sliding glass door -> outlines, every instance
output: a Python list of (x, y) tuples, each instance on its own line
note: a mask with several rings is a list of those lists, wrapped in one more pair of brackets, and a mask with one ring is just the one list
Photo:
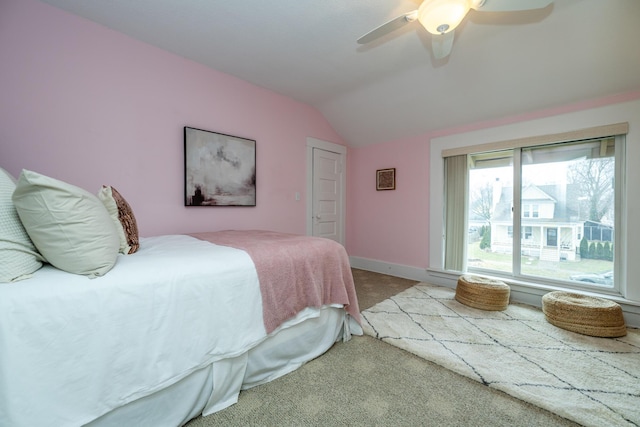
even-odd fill
[(591, 140), (566, 142), (472, 154), (468, 155), (468, 165), (466, 270), (470, 271), (485, 272), (540, 281), (544, 283), (563, 283), (569, 286), (615, 290), (615, 256), (617, 224), (620, 220), (619, 197), (621, 185), (620, 173), (623, 156), (623, 138), (608, 137)]

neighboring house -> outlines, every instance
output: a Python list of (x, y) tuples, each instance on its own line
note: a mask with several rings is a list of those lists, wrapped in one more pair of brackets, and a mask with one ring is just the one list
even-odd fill
[[(579, 249), (580, 241), (584, 234), (584, 221), (580, 219), (581, 214), (578, 193), (572, 184), (558, 184), (556, 185), (530, 185), (524, 188), (522, 192), (521, 245), (522, 255), (537, 258), (548, 261), (568, 260), (573, 261), (579, 257)], [(513, 188), (504, 188), (496, 189), (500, 196), (494, 208), (491, 223), (491, 251), (501, 253), (512, 253), (513, 244), (513, 215), (512, 211), (513, 201)]]

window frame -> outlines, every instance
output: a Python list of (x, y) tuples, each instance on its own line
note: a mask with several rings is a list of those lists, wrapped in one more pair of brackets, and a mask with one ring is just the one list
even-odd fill
[[(515, 124), (481, 131), (474, 131), (432, 139), (431, 151), (430, 194), (431, 203), (430, 207), (429, 228), (432, 236), (437, 236), (442, 232), (445, 218), (441, 215), (444, 196), (442, 193), (443, 177), (442, 173), (443, 157), (468, 153), (475, 153), (492, 150), (506, 150), (529, 145), (540, 145), (609, 136), (615, 134), (628, 134), (629, 128), (628, 122), (617, 123), (551, 134), (511, 139), (503, 139), (530, 133), (532, 125), (528, 122), (520, 122)], [(444, 233), (441, 239), (429, 239), (429, 266), (426, 270), (429, 278), (435, 283), (447, 284), (451, 283), (455, 286), (456, 274), (461, 272), (446, 271), (443, 267)], [(626, 298), (628, 288), (626, 279), (630, 271), (640, 273), (640, 269), (630, 266), (626, 259), (626, 251), (630, 245), (624, 235), (615, 240), (622, 249), (617, 251), (618, 266), (623, 270), (617, 273), (617, 282), (621, 287), (621, 296)], [(543, 295), (536, 292), (532, 294), (525, 292), (523, 288), (550, 289), (559, 289), (559, 284), (537, 278), (530, 280), (520, 277), (516, 279), (510, 276), (504, 279), (512, 286), (512, 290), (522, 289), (523, 295)], [(622, 216), (622, 220), (616, 219), (616, 224), (623, 224), (626, 230), (638, 228), (635, 223), (629, 224), (625, 222), (627, 209), (625, 202), (631, 196), (626, 189), (626, 198), (615, 197), (620, 201), (620, 206), (616, 208), (616, 214)], [(622, 176), (616, 178), (618, 183), (634, 172), (625, 165)], [(640, 287), (632, 286), (630, 295), (638, 299), (640, 306)], [(514, 239), (520, 240), (521, 229), (514, 227)], [(637, 206), (640, 202), (632, 196), (631, 206)], [(623, 155), (621, 150), (616, 150), (616, 156)], [(640, 228), (633, 232), (640, 236)], [(640, 114), (640, 101), (636, 107)], [(560, 126), (559, 130), (566, 129), (566, 126)], [(623, 186), (618, 186), (618, 191), (622, 191)], [(512, 215), (520, 215), (520, 210)], [(493, 140), (498, 142), (481, 142)], [(632, 152), (640, 151), (633, 148)], [(499, 135), (504, 137), (501, 141)]]
[[(498, 277), (526, 281), (536, 281), (551, 286), (566, 290), (580, 290), (622, 296), (621, 274), (624, 257), (614, 257), (613, 270), (615, 279), (613, 285), (605, 288), (599, 285), (539, 276), (527, 275), (521, 271), (523, 234), (525, 233), (523, 219), (531, 219), (521, 211), (528, 207), (535, 215), (531, 218), (539, 218), (539, 204), (526, 204), (513, 202), (512, 207), (512, 224), (507, 227), (507, 236), (512, 240), (512, 267), (510, 272), (474, 267), (464, 267), (463, 272), (492, 275)], [(542, 147), (586, 143), (596, 140), (614, 139), (615, 179), (614, 202), (616, 207), (614, 222), (614, 254), (621, 254), (623, 236), (621, 231), (624, 227), (620, 213), (623, 200), (620, 196), (625, 189), (625, 183), (622, 177), (622, 172), (626, 166), (625, 160), (626, 135), (616, 135), (578, 141), (551, 142), (547, 144), (538, 144)], [(522, 201), (522, 182), (522, 151), (528, 147), (513, 148), (512, 158), (513, 180), (513, 200)], [(559, 247), (559, 228), (548, 227), (542, 237), (545, 247)], [(490, 152), (469, 153), (471, 157), (479, 156), (487, 160), (491, 159)], [(468, 195), (465, 203), (469, 204)], [(550, 235), (555, 231), (555, 236)]]

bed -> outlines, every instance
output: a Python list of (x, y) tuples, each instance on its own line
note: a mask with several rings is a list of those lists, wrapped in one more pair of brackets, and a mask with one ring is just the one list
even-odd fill
[[(122, 425), (136, 423), (152, 425), (181, 425), (201, 413), (207, 416), (236, 402), (240, 391), (269, 381), (287, 373), (325, 352), (336, 340), (349, 338), (352, 332), (361, 333), (353, 284), (349, 271), (340, 271), (346, 283), (332, 282), (334, 286), (324, 286), (336, 278), (334, 261), (326, 262), (327, 268), (314, 269), (324, 246), (341, 255), (340, 245), (330, 240), (260, 231), (234, 232), (193, 235), (172, 235), (141, 239), (139, 251), (132, 255), (121, 256), (109, 274), (93, 279), (68, 273), (47, 265), (19, 284), (0, 284), (0, 395), (0, 425), (23, 426)], [(283, 309), (298, 311), (283, 320), (279, 313), (263, 313), (270, 290), (261, 291), (256, 265), (247, 251), (202, 240), (220, 237), (233, 241), (235, 235), (241, 242), (253, 239), (265, 248), (271, 247), (272, 261), (279, 258), (278, 250), (289, 255), (268, 266), (281, 276), (308, 265), (316, 274), (297, 284), (298, 290), (311, 283), (311, 292), (304, 298), (314, 301), (297, 310), (297, 298), (270, 302)], [(295, 256), (282, 243), (293, 241), (297, 252)], [(299, 251), (306, 244), (310, 251)]]
[[(232, 231), (139, 238), (135, 253), (118, 255), (107, 272), (74, 274), (47, 263), (19, 281), (0, 283), (0, 426), (100, 426), (149, 425), (178, 426), (201, 414), (210, 415), (237, 402), (239, 391), (271, 381), (294, 370), (328, 350), (337, 340), (348, 340), (352, 334), (362, 334), (358, 304), (346, 250), (336, 242), (326, 239), (260, 230)], [(31, 228), (21, 215), (27, 229)]]

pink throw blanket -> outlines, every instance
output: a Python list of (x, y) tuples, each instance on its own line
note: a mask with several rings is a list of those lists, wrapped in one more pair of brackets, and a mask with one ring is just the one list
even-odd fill
[(263, 305), (263, 315), (266, 332), (270, 333), (286, 320), (294, 316), (306, 307), (320, 307), (327, 304), (343, 304), (350, 315), (360, 324), (360, 316), (355, 287), (346, 251), (342, 245), (329, 239), (267, 231), (255, 230), (244, 231), (236, 230), (196, 233), (189, 235), (223, 246), (228, 246), (246, 251), (254, 262), (259, 279)]

